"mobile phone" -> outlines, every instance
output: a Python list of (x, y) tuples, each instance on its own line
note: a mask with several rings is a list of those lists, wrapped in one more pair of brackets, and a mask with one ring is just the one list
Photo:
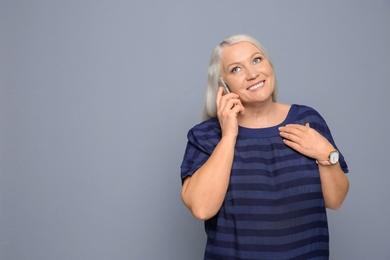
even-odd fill
[(221, 76), (220, 79), (224, 88), (227, 93), (231, 93), (231, 92), (229, 88), (222, 78)]

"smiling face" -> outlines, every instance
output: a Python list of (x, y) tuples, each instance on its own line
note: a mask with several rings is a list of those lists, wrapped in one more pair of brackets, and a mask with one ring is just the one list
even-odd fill
[(261, 52), (256, 46), (249, 42), (244, 41), (225, 47), (222, 54), (221, 61), (221, 75), (223, 79), (229, 87), (231, 91), (239, 95), (242, 103), (245, 104), (249, 104), (255, 102), (272, 101), (272, 94), (274, 90), (275, 77), (272, 66)]

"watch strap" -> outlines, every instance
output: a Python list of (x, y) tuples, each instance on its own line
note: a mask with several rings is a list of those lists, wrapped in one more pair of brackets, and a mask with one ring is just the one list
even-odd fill
[(316, 160), (316, 163), (323, 166), (330, 166), (331, 164), (329, 160), (321, 161)]

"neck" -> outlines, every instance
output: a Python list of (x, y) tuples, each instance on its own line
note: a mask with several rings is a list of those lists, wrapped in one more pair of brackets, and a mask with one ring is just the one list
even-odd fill
[(281, 121), (280, 104), (275, 102), (271, 101), (269, 102), (263, 103), (249, 106), (244, 104), (245, 110), (245, 114), (239, 115), (238, 120), (238, 124), (241, 126), (251, 128), (264, 128), (273, 126), (279, 124)]

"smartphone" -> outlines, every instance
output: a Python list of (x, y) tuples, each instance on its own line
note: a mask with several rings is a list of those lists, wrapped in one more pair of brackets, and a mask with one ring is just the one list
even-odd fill
[(222, 78), (221, 76), (220, 79), (224, 88), (227, 93), (231, 93), (231, 92), (229, 88)]

